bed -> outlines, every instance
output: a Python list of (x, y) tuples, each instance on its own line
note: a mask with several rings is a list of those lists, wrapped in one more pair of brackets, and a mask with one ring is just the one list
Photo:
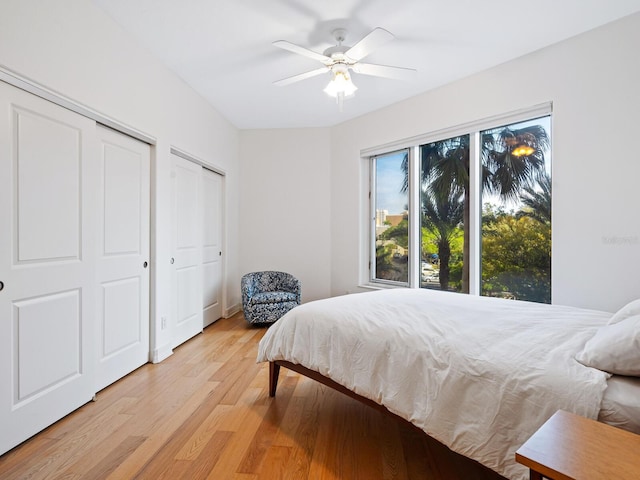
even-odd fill
[[(514, 452), (554, 413), (560, 409), (639, 431), (640, 385), (634, 377), (636, 365), (640, 371), (640, 358), (613, 358), (614, 368), (605, 363), (613, 361), (606, 353), (607, 341), (625, 334), (625, 348), (640, 352), (640, 322), (640, 303), (626, 307), (614, 315), (606, 312), (420, 289), (394, 289), (342, 296), (308, 303), (291, 310), (267, 331), (259, 345), (257, 362), (270, 362), (270, 395), (275, 395), (279, 367), (288, 367), (401, 417), (455, 451), (477, 461), (510, 479), (527, 479), (526, 469), (515, 463)], [(616, 395), (606, 396), (612, 372), (626, 376), (614, 375)]]

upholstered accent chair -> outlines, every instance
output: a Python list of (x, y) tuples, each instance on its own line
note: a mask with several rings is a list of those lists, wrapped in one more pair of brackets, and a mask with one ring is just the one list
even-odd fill
[(251, 324), (272, 324), (294, 307), (300, 304), (301, 298), (301, 282), (295, 277), (289, 273), (276, 271), (262, 271), (245, 274), (241, 280), (242, 303), (245, 319)]

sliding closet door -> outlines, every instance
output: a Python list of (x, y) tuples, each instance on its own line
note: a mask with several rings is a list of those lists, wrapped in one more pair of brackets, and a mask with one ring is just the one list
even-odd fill
[(203, 221), (203, 319), (205, 327), (222, 317), (221, 293), (222, 276), (222, 176), (207, 169), (203, 169), (202, 183), (203, 191), (202, 197)]
[(202, 331), (203, 327), (202, 292), (202, 226), (201, 193), (202, 167), (194, 163), (172, 154), (173, 205), (172, 206), (173, 268), (173, 287), (172, 312), (173, 348)]
[(92, 181), (96, 178), (95, 145), (95, 122), (0, 82), (0, 283), (0, 445), (1, 454), (90, 400), (94, 393), (94, 369), (95, 267), (96, 223), (93, 216), (97, 203), (96, 189)]
[(98, 127), (99, 151), (99, 248), (97, 264), (98, 294), (97, 326), (98, 332), (96, 390), (102, 389), (147, 362), (149, 358), (149, 280), (150, 162), (150, 146), (125, 135), (103, 127)]

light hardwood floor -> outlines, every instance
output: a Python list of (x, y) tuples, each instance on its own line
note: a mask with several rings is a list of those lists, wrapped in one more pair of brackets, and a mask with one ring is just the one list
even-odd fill
[(0, 479), (225, 479), (251, 480), (264, 479), (367, 479), (498, 480), (503, 478), (463, 457), (457, 455), (419, 431), (320, 384), (282, 368), (276, 399), (268, 398), (268, 364), (255, 364), (257, 344), (266, 329), (249, 327), (240, 313), (228, 319), (222, 319), (177, 349), (171, 357), (156, 365), (148, 364), (98, 393), (96, 402), (89, 403), (6, 454), (0, 457)]

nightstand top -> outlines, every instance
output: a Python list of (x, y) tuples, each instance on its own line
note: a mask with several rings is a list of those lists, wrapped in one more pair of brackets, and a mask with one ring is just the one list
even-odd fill
[(549, 478), (556, 480), (581, 480), (640, 479), (640, 436), (602, 423), (560, 410), (556, 413), (516, 451), (516, 461)]

